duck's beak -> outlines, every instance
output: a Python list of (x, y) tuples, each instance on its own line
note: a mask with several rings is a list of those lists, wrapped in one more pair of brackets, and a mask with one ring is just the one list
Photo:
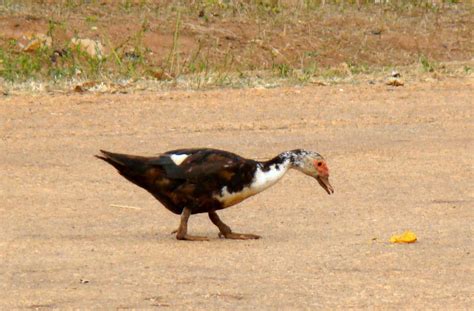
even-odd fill
[(333, 193), (334, 193), (334, 189), (330, 183), (329, 182), (329, 177), (327, 176), (317, 176), (316, 178), (318, 182), (321, 186), (329, 195)]

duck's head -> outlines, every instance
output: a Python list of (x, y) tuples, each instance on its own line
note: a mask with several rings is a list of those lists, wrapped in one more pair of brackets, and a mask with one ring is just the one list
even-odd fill
[(324, 158), (320, 154), (316, 152), (298, 149), (291, 152), (295, 156), (291, 157), (292, 163), (294, 168), (299, 170), (305, 174), (315, 178), (324, 190), (329, 194), (334, 193), (334, 189), (329, 181), (329, 169), (327, 164)]

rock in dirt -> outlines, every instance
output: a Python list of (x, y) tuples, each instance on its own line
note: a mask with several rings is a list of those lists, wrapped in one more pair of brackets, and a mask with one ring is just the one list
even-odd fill
[(52, 38), (46, 35), (42, 34), (36, 34), (32, 36), (23, 36), (19, 43), (20, 48), (24, 51), (29, 52), (33, 52), (41, 48), (42, 47), (51, 47), (52, 43)]
[(105, 56), (105, 50), (103, 45), (98, 41), (86, 38), (87, 39), (72, 38), (71, 42), (74, 46), (78, 47), (92, 57), (94, 57), (100, 59), (104, 56)]
[(108, 83), (93, 81), (89, 81), (78, 84), (73, 88), (74, 93), (75, 92), (80, 93), (88, 92), (105, 93), (109, 93), (113, 94), (116, 93), (120, 93), (124, 94), (128, 92), (126, 89), (127, 85), (127, 84)]
[(79, 84), (74, 87), (74, 91), (80, 93), (86, 92), (87, 91), (92, 88), (98, 84), (96, 81), (88, 81), (81, 84)]

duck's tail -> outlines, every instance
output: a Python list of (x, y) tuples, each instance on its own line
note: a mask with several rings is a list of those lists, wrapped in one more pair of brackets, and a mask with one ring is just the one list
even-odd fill
[(138, 186), (145, 187), (146, 183), (145, 176), (148, 166), (148, 158), (144, 157), (131, 155), (114, 153), (103, 150), (100, 150), (101, 154), (94, 156), (110, 164), (116, 168), (120, 174), (130, 181), (138, 185)]

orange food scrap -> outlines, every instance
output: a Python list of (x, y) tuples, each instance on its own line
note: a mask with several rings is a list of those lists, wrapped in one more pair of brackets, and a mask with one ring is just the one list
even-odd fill
[(406, 231), (400, 235), (394, 235), (390, 238), (390, 242), (395, 243), (413, 243), (417, 241), (417, 237), (416, 234), (411, 231), (408, 230)]

